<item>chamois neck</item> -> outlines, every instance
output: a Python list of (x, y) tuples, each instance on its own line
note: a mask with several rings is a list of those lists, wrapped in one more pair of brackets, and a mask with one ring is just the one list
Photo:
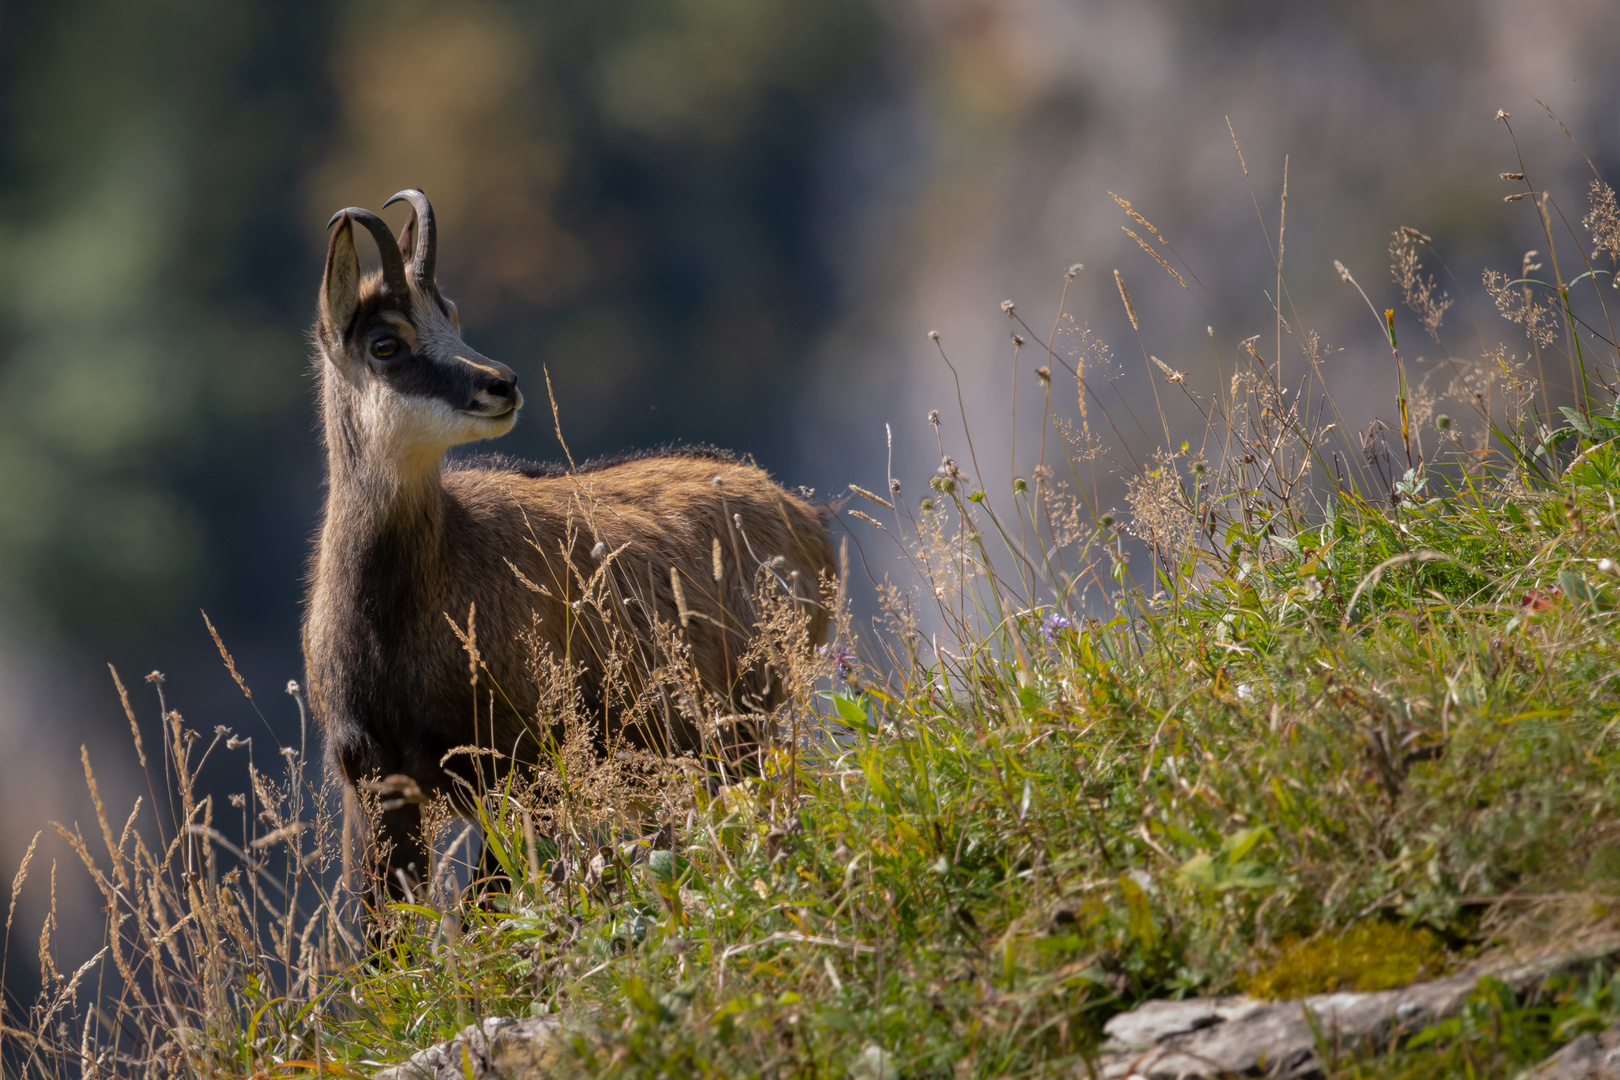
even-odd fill
[(329, 370), (323, 380), (323, 418), (327, 453), (328, 487), (325, 540), (348, 546), (363, 546), (389, 533), (397, 543), (402, 532), (429, 550), (436, 547), (443, 519), (442, 450), (403, 449), (387, 438), (387, 431), (367, 430), (366, 420), (376, 424), (383, 409), (361, 397), (363, 393)]

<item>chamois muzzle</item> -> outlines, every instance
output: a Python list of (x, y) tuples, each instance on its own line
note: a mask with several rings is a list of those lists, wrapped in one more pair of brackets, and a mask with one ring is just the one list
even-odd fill
[(517, 389), (518, 375), (504, 364), (480, 356), (476, 360), (463, 357), (458, 358), (473, 371), (471, 403), (459, 411), (475, 416), (493, 418), (503, 417), (520, 409), (523, 403), (522, 393)]

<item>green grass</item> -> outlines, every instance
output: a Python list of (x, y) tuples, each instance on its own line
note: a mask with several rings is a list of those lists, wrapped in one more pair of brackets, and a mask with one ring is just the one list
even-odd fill
[[(269, 865), (228, 878), (225, 848), (170, 825), (139, 858), (140, 829), (93, 856), (130, 956), (98, 1016), (57, 977), (25, 1023), (9, 1012), (16, 1075), (46, 1075), (99, 1049), (107, 1066), (158, 1057), (193, 1075), (345, 1075), (399, 1060), (480, 1017), (557, 1013), (567, 1025), (549, 1067), (578, 1076), (1024, 1076), (1086, 1068), (1109, 1016), (1152, 998), (1259, 990), (1274, 997), (1439, 973), (1496, 951), (1546, 948), (1614, 926), (1620, 887), (1620, 709), (1620, 540), (1613, 353), (1592, 311), (1565, 326), (1589, 383), (1564, 424), (1478, 411), (1486, 455), (1465, 450), (1451, 426), (1429, 428), (1426, 461), (1401, 375), (1402, 444), (1354, 448), (1309, 409), (1317, 375), (1285, 401), (1276, 367), (1239, 348), (1248, 380), (1196, 401), (1225, 437), (1161, 452), (1129, 478), (1132, 514), (1116, 523), (1087, 484), (1102, 405), (1060, 427), (1050, 367), (1069, 366), (1063, 347), (1036, 334), (1049, 412), (1039, 473), (986, 487), (949, 461), (918, 502), (864, 492), (861, 542), (894, 543), (916, 572), (916, 588), (880, 588), (881, 617), (859, 634), (843, 618), (838, 645), (790, 675), (796, 691), (756, 775), (719, 787), (699, 762), (623, 764), (564, 747), (546, 774), (485, 795), (482, 821), (509, 879), (493, 892), (443, 890), (397, 908), (383, 949), (362, 945), (352, 892)], [(1615, 990), (1601, 971), (1519, 999), (1488, 982), (1462, 1014), (1381, 1055), (1335, 1060), (1334, 1077), (1506, 1076), (1617, 1014)], [(315, 869), (336, 858), (335, 827), (292, 752), (285, 781), (262, 780), (249, 803), (274, 810), (259, 832), (282, 827), (296, 798), (311, 828), (279, 840)], [(198, 760), (177, 716), (164, 724), (176, 782), (189, 784)], [(1317, 981), (1276, 977), (1278, 957), (1315, 957)], [(1410, 944), (1413, 963), (1378, 966), (1366, 942)], [(180, 822), (229, 818), (186, 790)], [(257, 883), (280, 873), (291, 907)]]

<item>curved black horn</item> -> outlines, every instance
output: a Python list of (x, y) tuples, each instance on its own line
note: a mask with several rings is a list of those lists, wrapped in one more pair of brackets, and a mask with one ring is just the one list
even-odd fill
[[(436, 287), (435, 271), (436, 265), (436, 227), (433, 209), (427, 197), (420, 189), (401, 190), (384, 203), (384, 208), (398, 201), (408, 202), (413, 209), (414, 245), (411, 254), (411, 272), (420, 288), (430, 291)], [(407, 233), (411, 231), (411, 225), (407, 225)]]
[(346, 215), (365, 227), (373, 237), (379, 249), (385, 282), (390, 293), (408, 307), (410, 302), (410, 294), (402, 257), (389, 228), (377, 215), (366, 209), (355, 207), (349, 207), (337, 212), (328, 222), (328, 230), (341, 218)]

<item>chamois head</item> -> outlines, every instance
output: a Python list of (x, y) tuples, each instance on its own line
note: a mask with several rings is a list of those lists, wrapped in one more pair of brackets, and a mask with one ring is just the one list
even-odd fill
[[(337, 409), (356, 452), (380, 454), (395, 461), (434, 461), (451, 445), (503, 435), (512, 428), (523, 399), (513, 370), (470, 349), (460, 337), (458, 310), (440, 292), (435, 278), (436, 230), (432, 207), (421, 190), (409, 189), (392, 196), (384, 206), (403, 200), (412, 207), (411, 218), (395, 241), (384, 221), (368, 210), (351, 206), (335, 214), (320, 297), (315, 341), (331, 367), (325, 374), (328, 410)], [(362, 277), (354, 241), (355, 222), (369, 231), (380, 249), (381, 271)]]

